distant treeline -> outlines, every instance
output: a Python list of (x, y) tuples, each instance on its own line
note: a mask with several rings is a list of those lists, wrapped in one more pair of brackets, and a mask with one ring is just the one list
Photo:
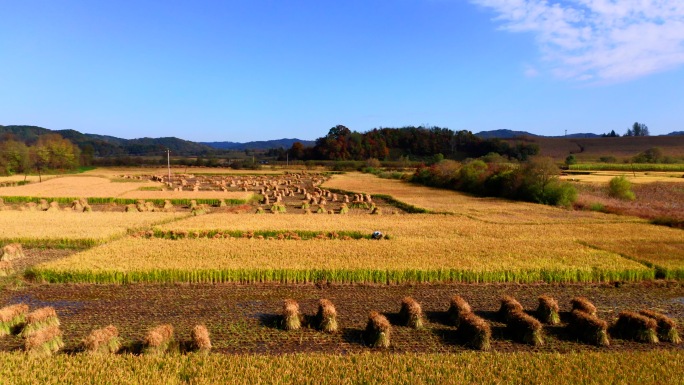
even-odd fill
[(498, 139), (482, 139), (465, 130), (456, 132), (446, 128), (434, 127), (418, 127), (410, 126), (399, 128), (377, 128), (364, 133), (354, 132), (341, 124), (330, 129), (327, 135), (316, 140), (315, 146), (307, 148), (295, 142), (289, 150), (273, 150), (270, 155), (276, 155), (280, 161), (287, 157), (292, 160), (337, 160), (341, 161), (370, 159), (393, 160), (408, 157), (412, 159), (429, 159), (438, 154), (447, 159), (460, 159), (481, 157), (490, 153), (496, 153), (513, 159), (524, 160), (540, 151), (536, 143), (519, 143), (512, 145)]

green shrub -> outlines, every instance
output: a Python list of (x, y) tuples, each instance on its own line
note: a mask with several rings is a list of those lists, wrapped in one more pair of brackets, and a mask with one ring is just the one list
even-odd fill
[(635, 195), (631, 188), (631, 182), (623, 176), (619, 176), (611, 179), (609, 183), (609, 195), (612, 197), (625, 200), (635, 200)]

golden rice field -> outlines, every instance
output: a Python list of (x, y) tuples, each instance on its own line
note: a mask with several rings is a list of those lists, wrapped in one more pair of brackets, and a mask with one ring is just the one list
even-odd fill
[(564, 354), (544, 353), (519, 353), (405, 354), (381, 354), (377, 353), (342, 355), (304, 354), (272, 356), (256, 355), (233, 356), (217, 355), (138, 356), (128, 355), (117, 356), (61, 355), (49, 359), (10, 353), (0, 353), (0, 378), (10, 378), (16, 384), (89, 384), (93, 383), (124, 384), (134, 383), (139, 384), (288, 384), (292, 383), (313, 384), (443, 384), (467, 383), (510, 384), (677, 384), (684, 382), (684, 354), (680, 351), (655, 351), (644, 352), (589, 352)]
[(180, 218), (189, 214), (171, 213), (138, 213), (100, 212), (81, 213), (61, 211), (63, 212), (0, 211), (0, 244), (18, 242), (26, 246), (52, 246), (67, 247), (72, 246), (79, 247), (90, 246), (104, 242), (125, 234), (129, 231), (148, 227), (157, 224)]
[[(627, 247), (631, 243), (649, 239), (654, 245), (681, 242), (681, 231), (642, 223), (586, 223), (534, 225), (492, 224), (458, 216), (426, 214), (382, 216), (209, 214), (156, 226), (155, 231), (218, 232), (222, 230), (257, 231), (355, 232), (368, 233), (378, 230), (389, 236), (388, 240), (292, 240), (229, 238), (211, 239), (190, 237), (182, 240), (127, 238), (75, 254), (67, 258), (37, 266), (36, 272), (47, 281), (80, 280), (111, 282), (136, 280), (187, 281), (303, 281), (327, 280), (337, 282), (470, 281), (599, 281), (615, 279), (641, 279), (653, 277), (654, 271), (633, 257)], [(666, 266), (660, 266), (657, 254), (652, 257), (653, 265), (670, 269), (684, 267), (684, 254), (670, 255)], [(596, 244), (605, 239), (616, 239), (614, 247), (604, 249)], [(121, 256), (136, 255), (132, 259)]]
[(530, 203), (509, 201), (497, 198), (482, 198), (470, 196), (459, 192), (416, 185), (400, 180), (382, 179), (370, 174), (352, 173), (333, 175), (331, 179), (324, 183), (323, 187), (333, 189), (383, 195), (388, 195), (399, 201), (434, 212), (439, 212), (456, 214), (474, 218), (493, 223), (515, 223), (519, 224), (566, 223), (570, 221), (591, 221), (614, 222), (642, 221), (635, 218), (581, 211), (570, 211), (565, 209)]
[(148, 188), (161, 187), (162, 183), (133, 180), (127, 180), (123, 182), (116, 182), (109, 178), (88, 176), (70, 176), (50, 179), (41, 183), (33, 183), (21, 186), (0, 187), (0, 196), (19, 196), (49, 198), (67, 197), (72, 198), (100, 198), (109, 197), (127, 199), (211, 199), (248, 200), (254, 195), (250, 192), (197, 191), (142, 191), (141, 188)]
[(22, 186), (4, 187), (0, 188), (0, 196), (23, 196), (49, 198), (56, 197), (73, 197), (77, 198), (104, 197), (118, 197), (126, 192), (136, 191), (141, 187), (153, 187), (162, 185), (155, 182), (133, 183), (119, 183), (113, 182), (109, 179), (100, 177), (78, 176), (64, 176), (50, 179), (41, 183), (33, 183)]

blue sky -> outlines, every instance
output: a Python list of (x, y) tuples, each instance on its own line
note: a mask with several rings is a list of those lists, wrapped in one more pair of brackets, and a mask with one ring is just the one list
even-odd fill
[(172, 136), (198, 141), (244, 141), (286, 138), (314, 139), (325, 135), (330, 128), (340, 123), (356, 131), (410, 125), (432, 125), (476, 132), (497, 129), (524, 130), (543, 135), (560, 135), (564, 133), (624, 131), (635, 121), (647, 124), (654, 135), (684, 130), (681, 113), (684, 109), (684, 2), (677, 0), (485, 0), (207, 1), (44, 1), (24, 0), (0, 2), (0, 124), (24, 124), (130, 138)]

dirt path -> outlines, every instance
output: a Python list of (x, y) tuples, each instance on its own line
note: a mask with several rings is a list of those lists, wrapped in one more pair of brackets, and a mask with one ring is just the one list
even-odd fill
[[(600, 318), (611, 320), (621, 310), (653, 309), (668, 314), (681, 324), (684, 320), (684, 285), (676, 282), (647, 282), (627, 285), (512, 285), (500, 284), (478, 285), (425, 285), (377, 286), (249, 285), (37, 285), (20, 289), (0, 291), (0, 304), (27, 303), (34, 309), (41, 306), (54, 306), (58, 311), (68, 351), (77, 347), (79, 341), (93, 329), (113, 324), (119, 328), (121, 336), (130, 344), (141, 340), (148, 328), (161, 323), (172, 323), (180, 340), (186, 340), (193, 325), (203, 322), (210, 331), (215, 350), (227, 353), (259, 353), (314, 352), (340, 353), (364, 351), (362, 333), (370, 310), (382, 311), (394, 324), (402, 297), (410, 295), (421, 303), (427, 319), (426, 328), (418, 331), (394, 325), (391, 350), (397, 352), (451, 352), (465, 350), (454, 338), (454, 329), (445, 322), (445, 313), (451, 296), (458, 294), (464, 297), (478, 314), (493, 323), (493, 351), (549, 351), (564, 352), (598, 349), (572, 340), (563, 327), (545, 327), (545, 344), (537, 348), (513, 342), (506, 333), (503, 324), (497, 322), (494, 312), (498, 309), (500, 295), (507, 294), (515, 296), (527, 310), (535, 310), (539, 294), (550, 294), (558, 300), (563, 313), (569, 311), (569, 300), (576, 295), (586, 296), (598, 306)], [(287, 298), (297, 299), (304, 315), (314, 315), (319, 298), (328, 298), (336, 305), (341, 331), (330, 336), (306, 327), (299, 331), (287, 332), (278, 328), (282, 300)], [(651, 345), (613, 339), (608, 350), (680, 349), (684, 347), (665, 343)], [(20, 349), (21, 339), (14, 337), (0, 338), (0, 350)]]

